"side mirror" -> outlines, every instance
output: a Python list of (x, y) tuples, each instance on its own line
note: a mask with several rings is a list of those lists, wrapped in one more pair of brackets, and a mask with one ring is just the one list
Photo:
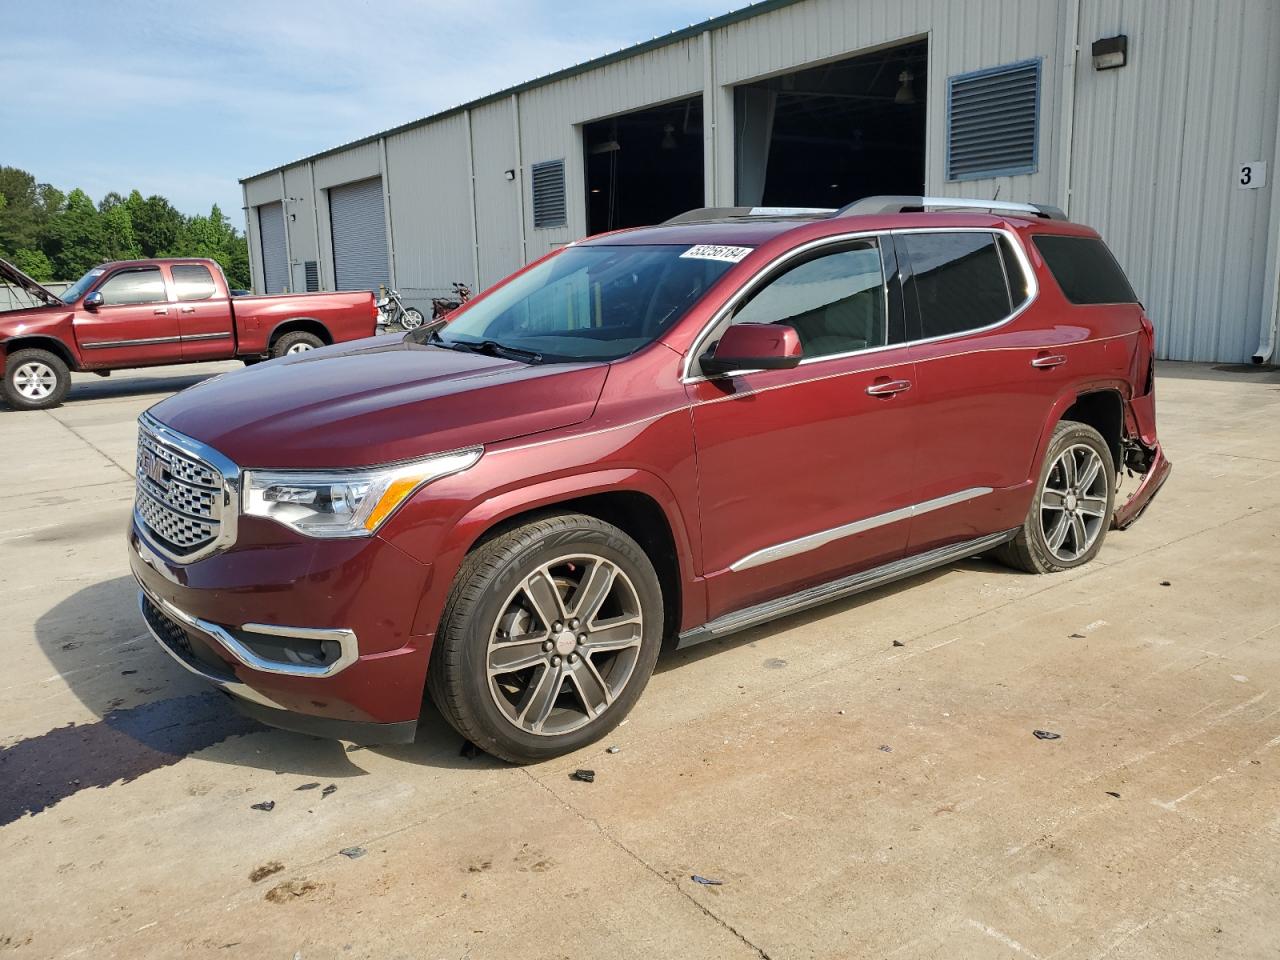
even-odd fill
[(709, 376), (723, 375), (736, 371), (771, 369), (791, 369), (799, 364), (804, 354), (797, 334), (793, 327), (773, 324), (739, 324), (728, 327), (712, 350), (702, 356), (699, 362), (704, 373)]
[(100, 291), (93, 291), (84, 297), (83, 306), (89, 310), (96, 310), (104, 304), (104, 297)]

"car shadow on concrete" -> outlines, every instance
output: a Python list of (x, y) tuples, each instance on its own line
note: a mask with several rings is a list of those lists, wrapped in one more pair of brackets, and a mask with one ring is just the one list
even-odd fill
[(67, 725), (0, 747), (0, 825), (26, 813), (36, 813), (81, 790), (129, 781), (198, 753), (207, 761), (333, 780), (366, 775), (356, 760), (361, 749), (374, 749), (417, 762), (446, 767), (470, 767), (498, 765), (487, 758), (466, 759), (460, 752), (463, 742), (433, 709), (424, 709), (416, 743), (406, 748), (365, 748), (270, 728), (238, 713), (227, 696), (180, 667), (148, 634), (137, 607), (137, 588), (131, 577), (120, 577), (87, 586), (51, 608), (35, 622), (36, 640), (58, 676), (96, 719)]
[(202, 372), (163, 376), (137, 376), (102, 378), (94, 376), (90, 379), (75, 378), (64, 402), (73, 403), (80, 401), (122, 399), (153, 394), (169, 394), (178, 392), (225, 372), (217, 369)]

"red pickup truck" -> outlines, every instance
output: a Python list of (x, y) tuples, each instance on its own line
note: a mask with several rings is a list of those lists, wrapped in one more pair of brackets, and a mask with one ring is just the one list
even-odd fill
[(247, 363), (374, 335), (377, 313), (371, 291), (237, 297), (233, 300), (220, 266), (212, 260), (183, 258), (111, 262), (93, 268), (58, 296), (0, 258), (0, 278), (24, 290), (36, 304), (30, 308), (0, 313), (0, 364), (4, 364), (3, 394), (10, 407), (24, 411), (59, 406), (70, 387), (70, 371), (90, 371), (104, 376), (117, 369), (241, 358)]

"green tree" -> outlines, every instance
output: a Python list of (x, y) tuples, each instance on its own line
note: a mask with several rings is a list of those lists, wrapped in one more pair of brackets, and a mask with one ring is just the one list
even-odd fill
[(141, 257), (141, 250), (135, 238), (132, 222), (127, 208), (121, 203), (117, 203), (100, 214), (101, 218), (103, 237), (102, 260), (120, 260), (137, 259)]
[(33, 279), (42, 282), (50, 281), (55, 279), (52, 265), (47, 256), (41, 250), (19, 249), (14, 255), (13, 261), (15, 266)]
[(186, 218), (163, 197), (152, 195), (144, 200), (139, 191), (133, 190), (124, 202), (130, 216), (134, 233), (144, 257), (159, 256), (161, 251), (175, 248), (185, 225)]
[(216, 203), (208, 216), (194, 216), (187, 220), (176, 244), (158, 255), (203, 257), (215, 260), (222, 268), (232, 288), (250, 286), (249, 277), (247, 242), (231, 225)]
[(77, 187), (67, 196), (65, 210), (51, 221), (44, 249), (52, 264), (56, 275), (61, 279), (75, 279), (104, 259), (107, 242), (102, 216), (86, 193)]
[(34, 177), (26, 171), (13, 167), (0, 167), (0, 196), (4, 196), (5, 204), (0, 210), (0, 251), (14, 252), (19, 249), (37, 247), (42, 218), (39, 189)]

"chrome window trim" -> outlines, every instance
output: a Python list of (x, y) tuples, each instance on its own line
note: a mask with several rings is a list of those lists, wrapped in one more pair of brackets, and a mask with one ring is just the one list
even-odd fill
[[(194, 616), (157, 596), (139, 580), (139, 604), (144, 596), (170, 617), (191, 629), (204, 635), (221, 647), (243, 666), (260, 672), (299, 677), (320, 678), (332, 676), (347, 668), (359, 658), (358, 642), (355, 632), (349, 629), (324, 629), (274, 626), (261, 624), (247, 624), (238, 629), (269, 635), (307, 639), (333, 640), (339, 643), (342, 651), (338, 660), (326, 666), (281, 663), (260, 657), (221, 626)], [(219, 686), (230, 687), (232, 683), (221, 677), (201, 670), (185, 661), (158, 636), (144, 616), (148, 629), (154, 639), (181, 664), (195, 674)]]
[[(1014, 231), (1001, 227), (939, 227), (897, 228), (840, 234), (815, 240), (785, 252), (766, 264), (724, 304), (699, 332), (684, 358), (681, 373), (681, 383), (690, 384), (756, 372), (749, 370), (735, 371), (714, 377), (691, 373), (701, 350), (714, 331), (744, 296), (758, 289), (757, 282), (763, 275), (797, 257), (828, 244), (873, 237), (882, 243), (881, 237), (929, 233), (982, 233), (1002, 235), (1009, 241), (1027, 284), (1027, 297), (1019, 307), (1002, 319), (986, 326), (920, 339), (907, 339), (902, 342), (801, 360), (799, 366), (832, 361), (899, 348), (931, 343), (991, 331), (1014, 321), (1038, 299), (1039, 284), (1026, 252)], [(887, 302), (887, 277), (885, 294)]]
[(995, 492), (990, 486), (970, 488), (797, 538), (757, 550), (730, 564), (729, 571), (738, 572), (817, 549), (830, 543), (873, 529), (968, 501)]
[(217, 536), (207, 544), (190, 553), (178, 554), (168, 549), (155, 538), (139, 514), (136, 505), (137, 496), (136, 489), (132, 520), (139, 536), (158, 554), (175, 564), (186, 565), (227, 549), (235, 543), (240, 509), (241, 471), (238, 465), (214, 449), (165, 426), (145, 412), (138, 418), (139, 428), (146, 431), (158, 443), (169, 447), (184, 455), (204, 462), (218, 471), (222, 478), (219, 528)]

